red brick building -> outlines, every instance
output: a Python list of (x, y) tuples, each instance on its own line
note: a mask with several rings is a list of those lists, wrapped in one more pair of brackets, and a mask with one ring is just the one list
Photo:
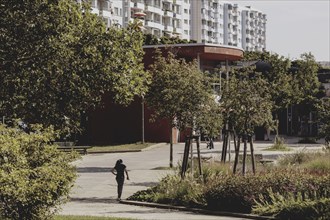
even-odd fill
[[(140, 98), (136, 98), (134, 102), (127, 107), (119, 106), (106, 101), (104, 108), (96, 110), (90, 113), (86, 125), (86, 132), (84, 137), (88, 138), (85, 141), (91, 144), (133, 143), (142, 140), (142, 106)], [(188, 60), (197, 59), (201, 70), (212, 72), (215, 68), (228, 67), (228, 62), (240, 60), (243, 56), (243, 50), (236, 47), (208, 44), (199, 44), (156, 45), (144, 47), (145, 54), (143, 60), (146, 69), (153, 61), (153, 57), (155, 48), (159, 48), (163, 52), (170, 50), (179, 57)], [(148, 107), (144, 105), (144, 140), (150, 142), (169, 142), (171, 128), (166, 120), (159, 120), (153, 123), (149, 122), (151, 111)], [(176, 134), (173, 140), (177, 140), (178, 136)]]

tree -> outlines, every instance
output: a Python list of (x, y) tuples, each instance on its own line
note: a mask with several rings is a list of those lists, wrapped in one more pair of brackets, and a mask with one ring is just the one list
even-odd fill
[(50, 128), (45, 129), (40, 126), (33, 126), (33, 132), (27, 133), (17, 128), (8, 128), (0, 124), (0, 219), (29, 220), (37, 220), (50, 219), (59, 207), (68, 197), (76, 176), (76, 168), (70, 163), (78, 157), (74, 154), (71, 154), (58, 151), (51, 143), (54, 140), (56, 133)]
[[(199, 70), (196, 61), (189, 63), (182, 59), (176, 58), (173, 53), (168, 52), (164, 58), (158, 50), (155, 56), (155, 61), (153, 65), (151, 65), (150, 71), (152, 75), (152, 82), (146, 97), (147, 105), (154, 110), (153, 118), (164, 118), (169, 120), (171, 131), (173, 127), (177, 128), (181, 130), (188, 127), (194, 128), (194, 121), (210, 101), (210, 98), (215, 102), (210, 89), (204, 76)], [(170, 166), (173, 167), (173, 149), (172, 132), (170, 132)]]
[(325, 143), (328, 148), (330, 147), (330, 99), (328, 98), (324, 98), (317, 104), (318, 122), (320, 126), (319, 137), (321, 138), (325, 138)]
[(286, 108), (288, 105), (293, 103), (294, 92), (292, 88), (292, 75), (289, 73), (290, 63), (289, 59), (283, 57), (275, 53), (263, 52), (245, 52), (244, 57), (244, 61), (262, 61), (265, 65), (260, 67), (260, 69), (255, 71), (262, 73), (262, 77), (265, 79), (268, 84), (269, 92), (274, 105), (273, 106), (273, 112), (283, 108)]
[(67, 134), (79, 132), (81, 116), (94, 107), (100, 105), (103, 95), (110, 92), (115, 101), (126, 104), (133, 100), (134, 96), (142, 94), (146, 91), (147, 74), (143, 70), (142, 58), (143, 54), (142, 46), (143, 36), (136, 22), (126, 29), (119, 29), (113, 28), (107, 29), (101, 18), (92, 13), (88, 4), (79, 4), (72, 0), (39, 0), (23, 1), (2, 0), (0, 6), (0, 81), (2, 85), (0, 89), (0, 114), (9, 118), (20, 118), (27, 124), (41, 123), (46, 126), (53, 125), (57, 129)]
[(296, 60), (292, 62), (293, 76), (292, 86), (296, 97), (295, 103), (312, 103), (316, 99), (316, 95), (319, 91), (320, 85), (317, 74), (319, 67), (314, 57), (311, 53), (305, 53), (301, 55), (300, 59)]
[[(250, 139), (250, 145), (253, 170), (255, 173), (255, 168), (253, 151), (252, 136), (256, 127), (264, 125), (267, 122), (272, 119), (272, 107), (273, 107), (268, 87), (267, 81), (260, 76), (262, 75), (255, 73), (255, 68), (247, 67), (249, 68), (240, 69), (236, 71), (234, 70), (228, 81), (225, 82), (224, 89), (221, 97), (220, 103), (223, 109), (223, 113), (224, 123), (228, 124), (228, 130), (226, 130), (221, 160), (225, 163), (226, 159), (229, 129), (234, 133), (235, 156), (234, 171), (235, 173), (238, 161), (238, 156), (240, 149), (240, 140), (244, 141), (243, 170), (243, 175), (245, 172), (245, 166), (247, 147), (247, 140)], [(238, 138), (236, 142), (236, 134)]]
[(320, 85), (317, 75), (318, 65), (315, 60), (313, 55), (310, 53), (305, 53), (301, 55), (301, 59), (293, 61), (273, 53), (265, 52), (247, 52), (244, 56), (246, 61), (258, 60), (264, 63), (265, 65), (256, 70), (262, 73), (262, 76), (267, 82), (273, 105), (272, 110), (275, 115), (280, 113), (280, 111), (292, 105), (303, 104), (305, 111), (307, 106), (312, 110), (316, 100), (316, 96), (319, 91)]

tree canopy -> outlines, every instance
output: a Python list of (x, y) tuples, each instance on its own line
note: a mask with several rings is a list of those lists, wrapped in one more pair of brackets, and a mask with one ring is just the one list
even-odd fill
[(272, 120), (272, 102), (266, 80), (262, 78), (260, 74), (255, 74), (255, 68), (250, 67), (245, 69), (234, 70), (229, 78), (225, 83), (220, 102), (221, 106), (223, 109), (223, 116), (225, 123), (228, 123), (229, 129), (234, 130), (240, 135), (253, 135), (255, 127), (262, 126)]
[(107, 29), (101, 18), (91, 12), (88, 4), (79, 4), (72, 0), (33, 0), (29, 1), (3, 0), (0, 5), (0, 80), (1, 84), (0, 91), (0, 115), (10, 118), (19, 118), (28, 124), (41, 123), (46, 126), (53, 125), (58, 129), (70, 133), (80, 131), (79, 122), (83, 113), (100, 104), (104, 93), (111, 93), (118, 103), (127, 104), (132, 101), (135, 95), (140, 95), (146, 92), (146, 85), (148, 81), (148, 75), (143, 69), (142, 59), (143, 55), (142, 45), (143, 41), (143, 35), (140, 30), (137, 23), (133, 23), (126, 29), (111, 28)]
[(275, 53), (265, 52), (246, 52), (244, 55), (244, 61), (262, 61), (270, 67), (257, 70), (262, 73), (262, 77), (267, 81), (272, 100), (274, 104), (272, 109), (276, 111), (276, 110), (287, 107), (292, 104), (298, 104), (307, 100), (313, 99), (319, 90), (320, 85), (318, 81), (317, 74), (318, 66), (313, 55), (310, 53), (306, 53), (302, 54), (300, 59), (291, 62), (289, 59)]
[(172, 126), (181, 129), (188, 127), (193, 127), (194, 119), (199, 116), (202, 110), (212, 100), (214, 104), (216, 99), (212, 96), (211, 87), (208, 85), (206, 76), (198, 69), (197, 62), (187, 62), (183, 59), (176, 58), (174, 54), (169, 51), (166, 57), (164, 57), (158, 51), (155, 57), (155, 61), (153, 65), (151, 65), (150, 71), (152, 75), (152, 81), (146, 98), (148, 106), (154, 109), (154, 117), (165, 118), (170, 120)]

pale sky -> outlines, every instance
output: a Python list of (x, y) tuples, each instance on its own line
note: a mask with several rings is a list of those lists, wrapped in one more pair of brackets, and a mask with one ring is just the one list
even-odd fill
[(302, 53), (311, 52), (315, 57), (316, 61), (330, 61), (330, 15), (330, 0), (248, 0), (242, 1), (230, 0), (230, 2), (239, 4), (241, 6), (250, 6), (267, 14), (266, 39), (266, 47), (267, 51), (271, 51), (283, 56), (292, 59), (299, 58)]

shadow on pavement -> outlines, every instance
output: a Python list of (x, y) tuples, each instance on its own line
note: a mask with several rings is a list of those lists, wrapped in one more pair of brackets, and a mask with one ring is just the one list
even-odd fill
[[(168, 213), (170, 212), (166, 209), (151, 209), (150, 208), (143, 210), (139, 209), (131, 210), (115, 211), (107, 212), (110, 214), (126, 214), (130, 213), (131, 214), (150, 214), (157, 213), (155, 214), (164, 213)], [(174, 212), (174, 210), (171, 210), (171, 212)]]
[(105, 204), (114, 203), (118, 203), (118, 201), (114, 198), (98, 198), (94, 197), (82, 198), (76, 198), (72, 197), (74, 198), (69, 198), (70, 203), (71, 202), (88, 203), (107, 203)]
[(158, 184), (158, 182), (154, 181), (156, 182), (125, 182), (125, 185), (130, 186), (143, 186), (150, 187), (154, 186)]
[(77, 167), (77, 172), (80, 173), (94, 173), (107, 172), (111, 172), (111, 168), (101, 167), (79, 167), (78, 169)]

